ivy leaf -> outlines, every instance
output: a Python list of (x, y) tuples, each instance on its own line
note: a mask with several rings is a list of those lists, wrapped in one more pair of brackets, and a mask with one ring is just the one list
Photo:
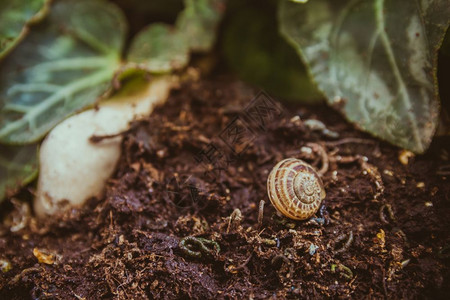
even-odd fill
[(131, 45), (128, 60), (132, 62), (140, 64), (144, 68), (151, 72), (158, 73), (170, 72), (172, 70), (181, 68), (187, 65), (189, 58), (189, 46), (186, 38), (172, 26), (160, 23), (153, 24), (144, 29), (136, 36)]
[(160, 23), (152, 24), (139, 32), (132, 42), (128, 55), (128, 60), (132, 63), (137, 63), (142, 68), (154, 73), (163, 73), (182, 68), (188, 64), (190, 51), (207, 51), (212, 47), (216, 33), (216, 28), (224, 10), (223, 0), (185, 0), (185, 8), (178, 17), (175, 26), (172, 26)]
[(32, 181), (36, 177), (38, 172), (37, 151), (37, 144), (30, 144), (32, 145), (20, 146), (12, 146), (0, 145), (0, 203), (6, 195), (14, 193), (18, 188)]
[(49, 0), (9, 0), (7, 1), (1, 1), (0, 6), (0, 59), (9, 53), (23, 38), (29, 30), (29, 25), (42, 19), (46, 14), (48, 10)]
[(26, 143), (37, 141), (62, 119), (94, 102), (96, 98), (106, 90), (113, 75), (120, 63), (120, 54), (123, 44), (126, 28), (124, 16), (118, 8), (106, 1), (80, 0), (76, 1), (60, 1), (54, 5), (48, 18), (31, 32), (27, 37), (8, 57), (0, 66), (0, 142), (9, 143)]
[(225, 8), (225, 0), (185, 0), (185, 9), (182, 11), (177, 19), (176, 26), (183, 34), (188, 39), (189, 47), (192, 51), (198, 51), (202, 52), (209, 51), (214, 42), (217, 31), (217, 27)]
[(429, 146), (438, 122), (439, 106), (436, 71), (437, 61), (437, 52), (449, 23), (450, 7), (447, 0), (402, 1), (386, 0), (353, 0), (339, 1), (315, 0), (302, 5), (281, 0), (279, 10), (279, 18), (282, 33), (297, 50), (309, 67), (310, 72), (330, 104), (340, 109), (348, 119), (367, 131), (398, 146), (420, 153), (424, 152)]

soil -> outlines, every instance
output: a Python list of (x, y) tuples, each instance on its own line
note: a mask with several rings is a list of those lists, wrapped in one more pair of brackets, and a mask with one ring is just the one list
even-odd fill
[[(11, 270), (0, 273), (0, 299), (55, 299), (236, 298), (388, 298), (392, 299), (445, 298), (450, 284), (450, 188), (448, 172), (448, 154), (438, 142), (427, 154), (400, 161), (407, 153), (358, 131), (333, 110), (324, 106), (313, 107), (276, 101), (252, 102), (258, 90), (226, 76), (216, 76), (211, 79), (185, 83), (171, 93), (167, 103), (156, 109), (150, 118), (133, 124), (132, 130), (124, 134), (122, 157), (114, 175), (109, 181), (103, 199), (90, 199), (84, 208), (70, 210), (59, 216), (40, 221), (26, 216), (27, 206), (10, 200), (5, 201), (0, 208), (4, 225), (0, 229), (0, 259), (9, 261)], [(302, 158), (324, 173), (322, 177), (327, 195), (320, 210), (314, 218), (304, 221), (293, 221), (279, 216), (268, 200), (266, 185), (268, 173), (277, 162), (288, 157)], [(265, 202), (262, 219), (258, 222), (261, 199)], [(322, 121), (328, 130), (313, 128), (322, 124), (309, 119)], [(22, 221), (23, 229), (7, 226)], [(22, 191), (21, 198), (31, 195), (29, 191)]]

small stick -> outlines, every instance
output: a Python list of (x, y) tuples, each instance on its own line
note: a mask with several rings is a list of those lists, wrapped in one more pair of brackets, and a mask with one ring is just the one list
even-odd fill
[(262, 225), (263, 220), (264, 206), (265, 202), (264, 200), (260, 200), (259, 206), (258, 219), (258, 227), (259, 229)]
[(92, 135), (89, 139), (90, 142), (93, 143), (98, 143), (106, 139), (112, 139), (117, 137), (122, 136), (132, 131), (131, 127), (130, 129), (119, 132), (119, 133), (107, 135)]
[(375, 195), (374, 196), (374, 200), (378, 200), (378, 197), (384, 193), (384, 186), (381, 175), (376, 167), (368, 163), (366, 157), (362, 157), (359, 161), (361, 165), (361, 166), (374, 181), (376, 186), (377, 191)]
[(248, 264), (252, 257), (253, 253), (253, 250), (248, 257), (243, 263), (236, 267), (236, 270), (238, 270), (242, 269)]
[(377, 143), (375, 141), (357, 138), (346, 138), (336, 141), (328, 141), (324, 143), (328, 146), (336, 146), (349, 143), (366, 144), (373, 144)]
[(17, 274), (14, 278), (9, 281), (9, 285), (13, 285), (17, 283), (22, 277), (29, 274), (30, 273), (37, 272), (41, 271), (41, 268), (34, 267), (30, 267), (22, 270), (21, 273)]
[[(229, 219), (228, 225), (226, 233), (228, 234), (230, 229), (232, 226), (232, 224), (234, 229), (239, 224), (242, 219), (242, 215), (241, 211), (237, 208), (230, 214)], [(236, 224), (236, 226), (233, 225)]]

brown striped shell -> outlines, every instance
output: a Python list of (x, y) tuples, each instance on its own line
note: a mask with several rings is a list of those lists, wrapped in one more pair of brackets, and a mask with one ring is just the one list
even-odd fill
[(303, 220), (309, 218), (315, 214), (319, 208), (322, 201), (326, 196), (322, 181), (312, 166), (301, 160), (294, 158), (288, 158), (280, 162), (273, 168), (268, 177), (267, 184), (268, 196), (273, 206), (281, 213), (285, 216), (297, 220)]

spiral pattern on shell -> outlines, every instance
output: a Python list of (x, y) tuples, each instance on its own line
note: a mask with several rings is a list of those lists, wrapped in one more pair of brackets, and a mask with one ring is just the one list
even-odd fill
[(268, 195), (271, 202), (278, 211), (287, 217), (297, 220), (303, 220), (308, 218), (315, 214), (319, 208), (322, 201), (326, 195), (321, 178), (319, 176), (312, 166), (301, 160), (294, 158), (288, 158), (280, 162), (273, 168), (268, 177), (267, 184)]

